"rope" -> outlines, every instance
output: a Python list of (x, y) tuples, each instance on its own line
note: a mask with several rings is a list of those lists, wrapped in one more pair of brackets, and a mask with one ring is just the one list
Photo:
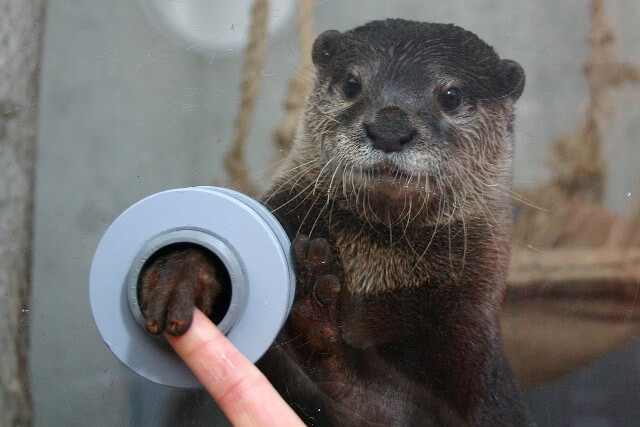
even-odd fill
[(231, 149), (225, 158), (225, 167), (230, 178), (227, 186), (250, 195), (257, 194), (256, 187), (249, 177), (249, 169), (244, 155), (246, 138), (249, 132), (255, 108), (255, 104), (260, 91), (262, 80), (262, 71), (267, 52), (267, 25), (269, 10), (268, 0), (255, 0), (252, 7), (251, 16), (251, 23), (249, 33), (249, 42), (246, 50), (241, 89), (241, 101), (237, 117), (235, 135)]
[(303, 108), (306, 96), (312, 85), (313, 79), (310, 75), (314, 72), (311, 57), (311, 52), (315, 36), (313, 31), (315, 4), (315, 0), (299, 0), (297, 32), (301, 54), (300, 66), (297, 73), (290, 81), (287, 96), (284, 103), (286, 115), (274, 132), (274, 144), (276, 148), (276, 161), (284, 158), (290, 149)]
[(311, 52), (314, 40), (314, 35), (313, 26), (314, 22), (315, 0), (300, 0), (299, 5), (299, 19), (297, 29), (301, 52), (301, 70), (310, 70), (312, 67)]
[(602, 129), (614, 112), (614, 104), (611, 98), (611, 90), (627, 82), (632, 83), (640, 83), (640, 71), (633, 65), (618, 56), (615, 34), (613, 27), (606, 14), (603, 0), (591, 0), (591, 28), (588, 38), (591, 48), (590, 54), (584, 65), (584, 70), (589, 88), (589, 93), (585, 121), (572, 132), (562, 136), (552, 145), (553, 155), (551, 162), (551, 167), (557, 185), (569, 195), (580, 195), (590, 200), (602, 201), (604, 194), (604, 181), (606, 173), (606, 166), (601, 151)]

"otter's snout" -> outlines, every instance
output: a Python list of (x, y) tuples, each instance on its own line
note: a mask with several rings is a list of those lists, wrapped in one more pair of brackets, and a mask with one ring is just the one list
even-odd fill
[(389, 106), (378, 110), (372, 120), (365, 120), (363, 124), (363, 128), (367, 138), (374, 147), (385, 152), (391, 152), (400, 151), (406, 146), (413, 141), (417, 134), (417, 131), (410, 121), (406, 112), (396, 106)]

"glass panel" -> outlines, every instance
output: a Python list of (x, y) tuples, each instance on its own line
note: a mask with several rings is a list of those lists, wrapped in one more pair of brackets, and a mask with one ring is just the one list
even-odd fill
[[(200, 392), (157, 385), (132, 373), (115, 358), (98, 334), (90, 309), (87, 285), (92, 254), (107, 227), (124, 209), (143, 197), (169, 188), (227, 184), (223, 159), (231, 146), (240, 98), (241, 72), (244, 59), (242, 47), (206, 48), (200, 44), (189, 46), (152, 22), (136, 1), (59, 0), (48, 4), (40, 94), (39, 141), (36, 196), (30, 376), (36, 425), (188, 425), (206, 422), (222, 425), (224, 418), (210, 398)], [(638, 196), (640, 98), (637, 87), (627, 84), (609, 98), (616, 113), (599, 129), (606, 167), (602, 205), (581, 207), (552, 222), (560, 207), (551, 199), (539, 200), (527, 190), (546, 182), (552, 174), (547, 164), (550, 144), (561, 135), (574, 131), (588, 118), (588, 85), (582, 67), (590, 52), (586, 39), (591, 27), (588, 3), (546, 1), (477, 1), (472, 3), (398, 0), (393, 2), (316, 2), (315, 33), (333, 28), (343, 31), (377, 18), (396, 17), (433, 22), (453, 22), (479, 35), (503, 57), (519, 61), (526, 73), (526, 89), (516, 105), (514, 200), (519, 221), (529, 213), (541, 215), (542, 227), (552, 232), (555, 225), (586, 240), (569, 248), (605, 247), (586, 242), (603, 227), (612, 226), (612, 214), (622, 215)], [(566, 280), (555, 288), (545, 281), (532, 288), (526, 278), (509, 294), (505, 324), (507, 348), (517, 375), (526, 383), (526, 399), (538, 425), (636, 425), (640, 418), (638, 322), (635, 287), (625, 288), (612, 279), (610, 285), (627, 291), (615, 297), (599, 286)], [(247, 156), (252, 175), (261, 188), (267, 188), (271, 162), (277, 157), (272, 144), (273, 131), (285, 117), (283, 105), (290, 79), (300, 68), (295, 14), (287, 7), (271, 8), (280, 24), (270, 32), (261, 88), (247, 140)], [(620, 58), (640, 66), (640, 38), (635, 1), (606, 2), (606, 13), (615, 30)], [(532, 233), (516, 232), (529, 238), (515, 242), (514, 257), (522, 253), (528, 261), (541, 254), (561, 254), (579, 265), (582, 272), (590, 265), (574, 252), (548, 252), (533, 224)], [(247, 19), (216, 24), (229, 36), (248, 29)]]

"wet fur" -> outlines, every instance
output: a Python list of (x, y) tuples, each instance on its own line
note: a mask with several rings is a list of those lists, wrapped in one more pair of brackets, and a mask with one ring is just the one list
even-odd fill
[[(278, 216), (292, 238), (299, 234), (327, 239), (334, 254), (335, 273), (342, 286), (340, 299), (341, 329), (347, 355), (354, 368), (341, 379), (348, 390), (336, 398), (314, 379), (313, 368), (298, 359), (295, 338), (283, 333), (275, 347), (260, 363), (282, 394), (309, 423), (432, 425), (522, 425), (531, 421), (503, 353), (497, 317), (504, 294), (511, 222), (509, 201), (513, 150), (512, 136), (513, 104), (522, 91), (524, 75), (517, 64), (499, 59), (492, 49), (471, 33), (454, 26), (391, 20), (374, 22), (345, 33), (329, 32), (320, 36), (314, 46), (314, 62), (318, 70), (316, 84), (307, 101), (307, 107), (292, 150), (262, 201)], [(362, 130), (361, 122), (388, 104), (401, 107), (417, 130), (417, 139), (408, 149), (388, 154), (372, 148)], [(455, 113), (445, 114), (438, 107), (437, 94), (450, 84), (463, 87), (464, 102)], [(363, 91), (356, 100), (346, 100), (340, 90), (346, 72), (359, 75)], [(396, 184), (382, 181), (380, 172), (383, 168), (396, 176)]]

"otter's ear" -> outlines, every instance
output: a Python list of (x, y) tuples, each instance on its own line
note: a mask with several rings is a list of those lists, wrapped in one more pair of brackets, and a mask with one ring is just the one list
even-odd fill
[(512, 60), (505, 59), (500, 61), (500, 75), (498, 81), (500, 86), (499, 89), (502, 97), (509, 98), (515, 101), (520, 97), (524, 89), (525, 81), (525, 73), (522, 67), (516, 62)]
[(342, 33), (336, 30), (327, 30), (319, 35), (314, 42), (312, 50), (312, 62), (319, 68), (323, 68), (334, 56), (336, 52), (342, 36)]

